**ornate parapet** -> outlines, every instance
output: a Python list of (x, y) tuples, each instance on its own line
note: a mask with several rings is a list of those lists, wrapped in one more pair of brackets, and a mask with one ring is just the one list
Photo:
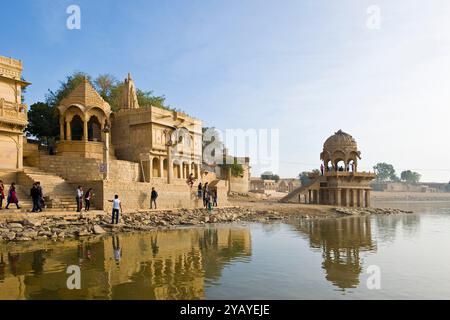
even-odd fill
[(5, 77), (12, 79), (20, 80), (21, 78), (22, 66), (22, 61), (11, 58), (2, 56), (0, 56), (0, 74), (1, 74)]

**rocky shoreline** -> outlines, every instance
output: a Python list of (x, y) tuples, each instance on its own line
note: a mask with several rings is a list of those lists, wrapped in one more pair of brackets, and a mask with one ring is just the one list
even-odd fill
[(403, 210), (399, 209), (383, 208), (335, 208), (334, 210), (337, 214), (342, 215), (366, 215), (381, 214), (385, 215), (398, 214), (411, 214), (414, 212), (412, 211)]
[(287, 216), (277, 213), (269, 211), (262, 212), (258, 211), (244, 210), (237, 208), (226, 208), (222, 209), (215, 209), (211, 214), (202, 209), (190, 210), (168, 210), (155, 212), (149, 211), (142, 211), (130, 214), (122, 214), (121, 221), (117, 226), (110, 223), (110, 216), (105, 214), (100, 214), (93, 216), (72, 215), (64, 216), (29, 217), (22, 219), (8, 219), (4, 222), (0, 224), (0, 240), (18, 242), (23, 242), (37, 240), (60, 240), (112, 233), (139, 231), (149, 231), (157, 229), (167, 229), (185, 226), (192, 226), (216, 223), (226, 223), (244, 221), (264, 222), (274, 220), (278, 220), (286, 218)]
[(73, 239), (91, 236), (100, 236), (105, 234), (125, 232), (148, 231), (159, 229), (169, 229), (186, 226), (199, 226), (208, 224), (240, 222), (259, 222), (264, 223), (279, 220), (286, 220), (292, 217), (303, 218), (331, 218), (342, 215), (383, 214), (410, 213), (400, 210), (392, 209), (346, 208), (335, 208), (335, 213), (319, 216), (302, 213), (300, 209), (297, 213), (269, 210), (261, 210), (237, 207), (231, 208), (217, 208), (211, 213), (203, 209), (189, 209), (154, 211), (142, 211), (121, 215), (121, 223), (117, 225), (110, 224), (110, 216), (106, 214), (100, 214), (87, 216), (79, 215), (30, 217), (19, 219), (8, 219), (0, 224), (0, 240), (12, 242), (24, 242), (36, 240), (45, 240), (60, 241), (66, 239)]

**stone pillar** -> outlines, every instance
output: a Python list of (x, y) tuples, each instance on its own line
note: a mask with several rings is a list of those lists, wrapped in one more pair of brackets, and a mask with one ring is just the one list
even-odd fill
[(23, 135), (21, 134), (19, 134), (17, 140), (17, 168), (18, 170), (22, 170), (23, 166)]
[(110, 168), (109, 163), (109, 142), (110, 144), (109, 137), (109, 132), (105, 132), (104, 152), (103, 156), (103, 160), (105, 167), (104, 180), (109, 180), (109, 172)]
[(60, 117), (60, 141), (66, 140), (64, 138), (64, 118), (62, 117)]
[(341, 193), (341, 189), (339, 188), (335, 190), (335, 205), (337, 206), (341, 206), (341, 197), (342, 199)]
[(371, 207), (371, 194), (370, 190), (366, 190), (365, 195), (366, 199), (365, 197), (365, 205), (367, 208)]
[(159, 175), (162, 179), (164, 176), (164, 158), (162, 157), (159, 158), (160, 164), (160, 171)]
[[(83, 139), (86, 143), (88, 140), (88, 122), (86, 117), (83, 122)], [(105, 134), (105, 136), (105, 141), (107, 138)]]
[(351, 206), (351, 190), (349, 189), (345, 189), (345, 196), (346, 206), (349, 207)]
[(351, 192), (351, 206), (353, 207), (357, 207), (357, 191), (356, 189), (352, 189)]
[(197, 179), (201, 180), (201, 166), (200, 164), (196, 164), (197, 175)]
[(358, 207), (364, 207), (364, 193), (362, 189), (358, 189), (357, 206)]
[(184, 166), (182, 162), (179, 164), (179, 176), (183, 179), (184, 179), (183, 168)]
[(149, 157), (149, 164), (148, 169), (149, 167), (148, 171), (149, 171), (147, 174), (149, 183), (153, 177), (153, 158), (151, 157)]
[(335, 203), (335, 190), (332, 189), (328, 189), (328, 197), (329, 195), (328, 205), (334, 205)]
[(67, 121), (67, 118), (66, 121), (66, 139), (67, 141), (71, 141), (72, 140), (71, 133), (71, 122)]
[(311, 204), (312, 200), (312, 190), (308, 190), (308, 203)]
[(173, 165), (171, 152), (170, 147), (169, 145), (168, 150), (168, 159), (167, 157), (168, 163), (167, 167), (168, 175), (168, 184), (170, 184), (172, 180), (173, 176)]

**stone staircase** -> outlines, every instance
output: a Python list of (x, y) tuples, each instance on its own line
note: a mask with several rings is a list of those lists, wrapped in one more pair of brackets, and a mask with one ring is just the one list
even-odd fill
[(314, 188), (318, 188), (320, 184), (321, 181), (325, 181), (323, 176), (319, 176), (311, 181), (310, 183), (304, 186), (301, 186), (295, 189), (287, 195), (279, 200), (279, 202), (285, 203), (292, 202), (297, 203), (298, 201), (298, 196), (308, 191), (308, 189)]
[(24, 167), (24, 171), (19, 175), (19, 182), (22, 187), (27, 186), (31, 187), (34, 182), (40, 182), (42, 187), (47, 208), (60, 210), (61, 211), (76, 211), (75, 191), (71, 185), (65, 180), (59, 176), (56, 175), (35, 167)]

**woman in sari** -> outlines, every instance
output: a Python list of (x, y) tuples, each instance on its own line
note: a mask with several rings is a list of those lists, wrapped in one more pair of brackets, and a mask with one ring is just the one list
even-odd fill
[(9, 209), (9, 207), (10, 203), (14, 203), (16, 205), (17, 209), (20, 209), (19, 202), (16, 191), (15, 183), (12, 183), (10, 187), (8, 197), (7, 204), (5, 208), (5, 209)]
[(4, 197), (5, 199), (4, 190), (4, 185), (2, 180), (0, 180), (0, 210), (2, 210), (3, 203)]

